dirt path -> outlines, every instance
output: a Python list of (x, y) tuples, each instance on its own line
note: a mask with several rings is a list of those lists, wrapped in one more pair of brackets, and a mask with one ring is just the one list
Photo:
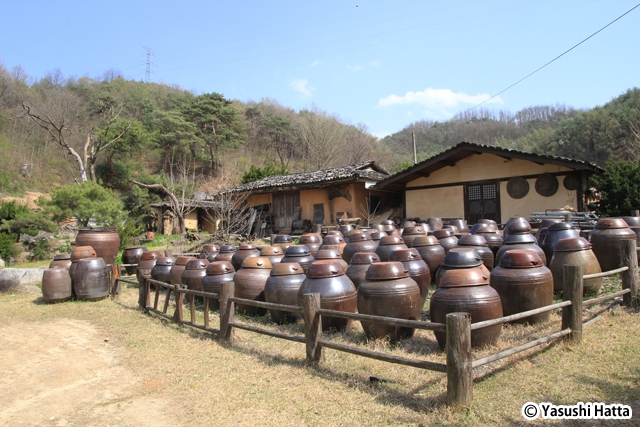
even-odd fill
[(155, 393), (150, 393), (157, 385), (143, 382), (131, 371), (123, 367), (119, 361), (122, 351), (109, 343), (108, 337), (101, 336), (98, 330), (87, 322), (74, 320), (57, 320), (50, 323), (32, 323), (0, 328), (0, 426), (173, 426), (180, 425), (180, 421), (172, 418), (169, 400)]

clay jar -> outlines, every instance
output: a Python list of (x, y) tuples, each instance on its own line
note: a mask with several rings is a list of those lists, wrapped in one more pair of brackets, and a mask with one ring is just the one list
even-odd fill
[(253, 257), (260, 257), (260, 251), (256, 249), (255, 245), (246, 244), (244, 245), (240, 245), (237, 251), (232, 255), (231, 262), (235, 270), (238, 272), (241, 267), (243, 262), (246, 258)]
[(456, 247), (447, 253), (442, 264), (439, 269), (436, 275), (436, 286), (439, 287), (440, 279), (445, 272), (449, 270), (465, 269), (478, 267), (485, 272), (484, 274), (488, 276), (490, 271), (484, 267), (483, 260), (475, 249), (468, 247)]
[(321, 245), (322, 245), (320, 235), (313, 233), (308, 233), (302, 235), (299, 240), (299, 244), (304, 245), (308, 247), (312, 256), (315, 256)]
[[(258, 256), (245, 258), (240, 269), (236, 273), (234, 277), (235, 289), (235, 297), (251, 300), (260, 301), (265, 301), (265, 297), (264, 292), (267, 279), (269, 278), (272, 266), (268, 258)], [(264, 316), (268, 309), (255, 307), (240, 303), (235, 303), (239, 313), (243, 313), (250, 316)]]
[(445, 250), (439, 243), (438, 239), (434, 236), (417, 236), (413, 242), (413, 246), (420, 254), (422, 258), (428, 265), (432, 276), (432, 281), (436, 278), (437, 271), (443, 262), (445, 257)]
[(293, 240), (291, 236), (287, 234), (279, 234), (274, 237), (272, 244), (272, 246), (277, 246), (281, 247), (283, 251), (289, 246), (294, 245)]
[(361, 232), (350, 234), (350, 239), (344, 248), (342, 255), (343, 260), (349, 264), (353, 255), (358, 252), (370, 252), (374, 253), (378, 246), (371, 238), (367, 233)]
[(337, 249), (341, 255), (342, 254), (346, 243), (344, 239), (341, 235), (333, 234), (327, 234), (323, 240), (323, 242), (319, 249), (319, 250), (328, 249)]
[(484, 237), (480, 235), (474, 235), (468, 234), (460, 237), (458, 243), (458, 247), (469, 247), (475, 249), (476, 251), (481, 257), (486, 268), (490, 271), (494, 268), (494, 256), (493, 252), (489, 248), (487, 243)]
[(531, 233), (532, 228), (529, 222), (523, 217), (513, 217), (506, 221), (504, 229), (503, 238), (511, 234), (520, 234)]
[(471, 234), (482, 235), (485, 239), (490, 249), (491, 249), (495, 255), (499, 249), (503, 244), (503, 238), (498, 232), (498, 228), (490, 224), (475, 224), (479, 226), (477, 227), (474, 225), (471, 230)]
[(446, 253), (451, 249), (457, 246), (458, 239), (450, 230), (446, 229), (439, 229), (441, 230), (436, 230), (431, 233), (438, 239), (440, 245), (444, 248)]
[(305, 275), (309, 267), (314, 260), (314, 257), (310, 253), (309, 249), (303, 245), (293, 245), (288, 247), (285, 251), (285, 255), (281, 261), (281, 263), (298, 263), (303, 270), (303, 272)]
[(380, 231), (385, 233), (388, 235), (392, 235), (396, 230), (395, 222), (391, 220), (383, 220), (380, 225), (382, 226), (379, 229)]
[[(206, 270), (206, 274), (202, 280), (202, 288), (203, 292), (212, 293), (220, 293), (223, 284), (233, 282), (235, 274), (233, 267), (229, 261), (214, 261), (209, 263)], [(219, 309), (219, 300), (214, 298), (209, 298), (209, 307), (213, 310)]]
[(603, 271), (609, 271), (621, 267), (620, 241), (625, 240), (636, 240), (636, 235), (621, 218), (600, 218), (591, 233), (591, 240), (592, 249), (598, 260)]
[(637, 243), (640, 243), (640, 217), (628, 216), (624, 216), (626, 217), (622, 217), (622, 218), (629, 227), (635, 234), (636, 232), (637, 239)]
[(414, 239), (419, 236), (423, 236), (427, 235), (427, 232), (423, 226), (414, 226), (410, 227), (407, 227), (403, 230), (402, 237), (404, 240), (407, 247), (411, 248), (413, 243)]
[(429, 226), (431, 230), (438, 230), (442, 228), (443, 224), (443, 222), (441, 218), (437, 217), (429, 217), (426, 222)]
[(73, 284), (77, 268), (77, 264), (80, 259), (91, 258), (95, 258), (96, 254), (91, 246), (75, 246), (71, 253), (70, 258), (72, 262), (71, 266), (69, 268), (69, 274)]
[(379, 256), (382, 262), (389, 261), (390, 253), (397, 249), (406, 249), (407, 247), (402, 237), (394, 235), (382, 237), (378, 246), (374, 252)]
[(201, 251), (196, 258), (201, 259), (206, 259), (210, 262), (214, 260), (220, 250), (220, 246), (216, 244), (204, 244)]
[(76, 237), (76, 244), (80, 246), (92, 246), (96, 253), (96, 256), (102, 258), (106, 264), (113, 264), (118, 252), (120, 245), (120, 239), (116, 229), (100, 228), (80, 228)]
[(350, 231), (354, 230), (354, 227), (351, 225), (340, 225), (338, 231), (340, 231), (341, 232), (343, 236), (347, 236)]
[[(412, 278), (401, 262), (379, 262), (371, 264), (367, 272), (365, 279), (360, 285), (357, 292), (357, 308), (359, 313), (385, 317), (412, 320), (419, 320), (422, 306), (420, 288)], [(366, 336), (373, 339), (388, 338), (393, 342), (413, 336), (415, 328), (393, 326), (375, 322), (360, 321)]]
[(181, 277), (189, 260), (194, 258), (187, 256), (179, 256), (176, 260), (170, 271), (170, 284), (175, 285), (182, 285)]
[(529, 249), (535, 251), (545, 264), (546, 265), (548, 259), (543, 249), (536, 244), (536, 238), (532, 235), (528, 233), (523, 234), (511, 234), (504, 238), (504, 244), (498, 251), (495, 258), (495, 265), (499, 265), (501, 257), (507, 250), (520, 249)]
[(55, 266), (44, 270), (42, 281), (42, 292), (44, 300), (49, 303), (54, 303), (68, 300), (72, 295), (72, 286), (71, 279), (69, 275), (68, 269), (62, 266)]
[[(583, 275), (599, 273), (602, 271), (595, 255), (591, 249), (590, 243), (582, 237), (574, 238), (561, 239), (555, 244), (553, 256), (550, 263), (549, 268), (552, 272), (554, 284), (554, 292), (562, 292), (564, 287), (563, 274), (565, 265), (576, 265), (583, 266)], [(603, 280), (602, 276), (599, 278), (585, 279), (583, 282), (583, 293), (596, 293), (600, 290)]]
[(543, 243), (541, 247), (545, 254), (546, 258), (546, 266), (550, 264), (554, 249), (555, 244), (561, 239), (572, 238), (576, 238), (580, 237), (579, 232), (571, 223), (561, 222), (559, 223), (551, 224), (548, 228)]
[(536, 236), (538, 246), (542, 247), (543, 242), (549, 227), (553, 224), (560, 223), (564, 220), (557, 218), (548, 218), (542, 220), (538, 229)]
[(149, 251), (142, 254), (137, 267), (136, 274), (139, 282), (142, 287), (142, 276), (150, 276), (152, 268), (154, 267), (158, 258), (162, 257), (162, 253), (158, 251)]
[[(513, 249), (505, 252), (502, 257), (498, 266), (492, 271), (490, 282), (492, 287), (497, 291), (501, 298), (503, 311), (505, 316), (511, 315), (549, 305), (553, 303), (553, 277), (551, 272), (544, 264), (542, 260), (535, 251), (526, 249)], [(535, 323), (547, 321), (550, 316), (550, 312), (546, 312), (515, 321), (513, 323)]]
[(186, 286), (188, 290), (203, 291), (202, 282), (206, 274), (206, 270), (209, 263), (206, 259), (195, 259), (191, 258), (187, 263), (181, 277), (181, 283)]
[(231, 262), (233, 256), (237, 250), (237, 246), (230, 244), (220, 245), (220, 251), (213, 260), (218, 261), (227, 261)]
[(165, 283), (170, 283), (170, 272), (175, 263), (175, 258), (171, 257), (161, 257), (156, 260), (156, 264), (151, 270), (151, 278)]
[[(266, 282), (264, 291), (265, 301), (273, 303), (298, 306), (298, 292), (306, 277), (301, 266), (297, 263), (292, 262), (288, 263), (274, 265)], [(302, 318), (302, 314), (278, 310), (270, 309), (269, 312), (273, 321), (279, 324), (294, 322)]]
[(428, 296), (429, 289), (431, 282), (431, 274), (428, 266), (425, 261), (421, 258), (420, 254), (415, 248), (395, 249), (390, 255), (390, 261), (401, 262), (403, 266), (408, 272), (410, 276), (417, 284), (420, 290), (421, 300), (420, 308), (424, 304)]
[(350, 278), (356, 288), (357, 289), (362, 281), (365, 279), (366, 272), (371, 264), (375, 262), (380, 262), (380, 258), (377, 254), (369, 252), (358, 252), (353, 255), (346, 271), (346, 275)]
[[(446, 271), (441, 280), (441, 286), (432, 294), (430, 302), (430, 317), (432, 322), (446, 323), (446, 314), (456, 312), (469, 312), (472, 323), (499, 318), (503, 316), (502, 307), (499, 294), (489, 284), (489, 277), (483, 269), (478, 267), (464, 269), (454, 269)], [(471, 331), (471, 345), (476, 348), (495, 344), (501, 334), (502, 324), (492, 326)], [(446, 347), (446, 332), (434, 331), (435, 337), (442, 348)]]
[(51, 262), (49, 266), (49, 268), (60, 267), (64, 268), (68, 271), (71, 266), (72, 263), (70, 254), (56, 254)]
[(342, 255), (340, 253), (337, 249), (320, 249), (317, 253), (314, 260), (329, 260), (336, 261), (340, 263), (345, 272), (348, 268), (348, 264), (342, 259)]
[(109, 268), (102, 258), (93, 257), (95, 258), (85, 258), (78, 260), (75, 275), (72, 282), (75, 295), (78, 299), (85, 300), (96, 300), (108, 296), (109, 290)]
[(277, 246), (264, 246), (260, 251), (260, 256), (269, 258), (270, 262), (274, 265), (280, 263), (284, 256), (284, 251), (281, 247)]
[[(148, 251), (147, 247), (141, 246), (132, 246), (124, 249), (121, 257), (123, 264), (138, 264), (139, 261), (142, 254)], [(137, 265), (125, 267), (128, 275), (132, 275), (136, 274)]]
[(451, 225), (456, 226), (461, 234), (467, 234), (471, 231), (470, 230), (466, 221), (467, 220), (461, 219), (452, 219), (454, 220), (449, 220), (448, 225)]
[[(303, 306), (303, 295), (311, 293), (320, 293), (320, 308), (355, 313), (357, 306), (357, 291), (350, 279), (346, 276), (345, 271), (340, 263), (336, 260), (316, 260), (311, 264), (306, 277), (298, 292), (298, 305)], [(332, 317), (322, 315), (322, 330), (326, 332), (343, 330), (349, 325), (350, 321), (346, 319)]]

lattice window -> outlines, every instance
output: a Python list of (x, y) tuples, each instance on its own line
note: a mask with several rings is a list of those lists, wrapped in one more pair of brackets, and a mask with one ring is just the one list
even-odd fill
[(478, 185), (474, 186), (469, 186), (468, 189), (468, 198), (470, 201), (473, 200), (481, 200), (482, 198), (482, 187)]

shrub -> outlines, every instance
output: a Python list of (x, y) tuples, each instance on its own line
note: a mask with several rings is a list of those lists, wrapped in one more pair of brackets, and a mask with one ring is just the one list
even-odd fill
[(0, 233), (0, 256), (3, 260), (7, 260), (10, 258), (14, 258), (18, 256), (19, 252), (15, 245), (15, 237), (9, 234), (4, 233)]

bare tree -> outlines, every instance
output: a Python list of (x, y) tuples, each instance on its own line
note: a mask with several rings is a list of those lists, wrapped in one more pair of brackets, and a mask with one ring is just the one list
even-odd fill
[(366, 201), (366, 207), (360, 204), (358, 210), (358, 214), (366, 221), (366, 225), (368, 228), (371, 224), (371, 221), (375, 218), (380, 214), (380, 202), (377, 203), (375, 207), (374, 206), (372, 210), (372, 205), (370, 196), (367, 196)]
[[(632, 134), (629, 141), (625, 143), (625, 147), (630, 159), (636, 162), (640, 161), (640, 118), (630, 123), (630, 126)], [(640, 116), (640, 111), (638, 115)]]
[(238, 234), (246, 236), (250, 235), (254, 220), (256, 211), (248, 206), (246, 202), (249, 193), (239, 193), (227, 191), (221, 191), (211, 196), (212, 207), (206, 211), (205, 217), (207, 221), (211, 222), (214, 226), (213, 238), (219, 241), (227, 241), (231, 235)]

